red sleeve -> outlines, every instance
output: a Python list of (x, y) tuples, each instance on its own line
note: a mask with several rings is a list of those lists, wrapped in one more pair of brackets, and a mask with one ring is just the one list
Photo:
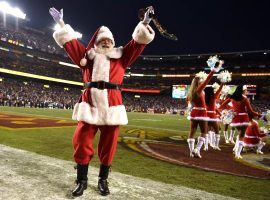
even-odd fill
[(221, 116), (222, 115), (220, 111), (217, 109), (215, 110), (217, 114)]
[(248, 99), (245, 97), (244, 98), (244, 102), (247, 108), (248, 114), (249, 112), (252, 116), (256, 116), (261, 117), (261, 115), (253, 110)]
[(123, 49), (123, 56), (121, 58), (122, 63), (124, 68), (126, 68), (128, 67), (137, 59), (144, 49), (146, 45), (144, 44), (140, 44), (133, 40), (131, 40)]
[(216, 92), (215, 95), (215, 99), (218, 99), (224, 84), (222, 83), (221, 83), (219, 88)]
[(214, 72), (212, 70), (208, 75), (205, 81), (202, 83), (201, 84), (198, 88), (197, 91), (198, 94), (200, 94), (209, 82), (210, 80), (213, 76)]
[(232, 100), (229, 98), (227, 98), (222, 104), (221, 102), (220, 109), (225, 109), (226, 107), (227, 105), (228, 107), (228, 103)]
[[(81, 59), (85, 56), (86, 50), (86, 49), (83, 44), (82, 44), (76, 39), (74, 39), (64, 44), (64, 48), (68, 55), (70, 57), (74, 64), (78, 65), (80, 68), (84, 68), (80, 64)], [(87, 61), (87, 63), (91, 62), (86, 55)]]

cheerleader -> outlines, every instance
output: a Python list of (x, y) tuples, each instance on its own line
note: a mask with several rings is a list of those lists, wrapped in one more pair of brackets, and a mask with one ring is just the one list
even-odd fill
[[(207, 131), (207, 121), (208, 117), (207, 116), (205, 100), (204, 93), (204, 89), (209, 82), (210, 80), (213, 76), (214, 72), (218, 72), (222, 66), (223, 62), (218, 59), (217, 56), (213, 56), (215, 57), (210, 57), (207, 62), (208, 66), (211, 68), (211, 72), (207, 75), (203, 72), (197, 73), (195, 77), (193, 78), (190, 89), (188, 94), (187, 101), (192, 104), (190, 105), (192, 106), (189, 118), (190, 122), (190, 132), (187, 140), (189, 147), (190, 153), (190, 157), (194, 157), (195, 156), (201, 158), (200, 152), (201, 146), (205, 143), (205, 139)], [(198, 125), (199, 125), (201, 132), (200, 137), (198, 137), (198, 141), (197, 146), (194, 150), (195, 143), (195, 139), (194, 138)], [(218, 67), (215, 67), (217, 63), (218, 63)]]
[(258, 123), (256, 120), (252, 119), (252, 115), (249, 114), (250, 122), (250, 123), (246, 130), (243, 142), (245, 148), (255, 147), (257, 148), (256, 152), (258, 153), (256, 154), (263, 154), (262, 149), (265, 145), (266, 144), (267, 136), (269, 133), (270, 132), (266, 129), (262, 127), (261, 131), (258, 124)]
[[(208, 123), (208, 129), (211, 130), (211, 128), (214, 132), (212, 139), (212, 145), (215, 150), (221, 150), (219, 147), (220, 136), (219, 132), (220, 126), (219, 122), (221, 121), (219, 117), (219, 112), (217, 112), (217, 108), (216, 101), (218, 100), (223, 87), (224, 83), (232, 81), (231, 80), (231, 75), (232, 74), (227, 71), (223, 71), (217, 77), (221, 82), (220, 86), (217, 87), (218, 84), (216, 83), (211, 87), (206, 87), (205, 90), (205, 99), (207, 111)], [(208, 149), (207, 142), (207, 136), (206, 139), (206, 143), (205, 147), (206, 151)], [(217, 89), (214, 93), (214, 87), (219, 89)]]
[(240, 154), (242, 150), (243, 146), (243, 140), (247, 127), (249, 124), (249, 120), (248, 113), (254, 116), (256, 116), (260, 117), (261, 115), (253, 110), (248, 99), (244, 94), (243, 96), (243, 87), (244, 86), (240, 85), (239, 86), (232, 88), (230, 92), (229, 98), (226, 100), (221, 104), (221, 108), (225, 107), (230, 102), (232, 102), (232, 110), (234, 114), (232, 121), (230, 125), (232, 127), (236, 127), (239, 133), (238, 140), (236, 141), (235, 148), (235, 158), (240, 159), (242, 158)]

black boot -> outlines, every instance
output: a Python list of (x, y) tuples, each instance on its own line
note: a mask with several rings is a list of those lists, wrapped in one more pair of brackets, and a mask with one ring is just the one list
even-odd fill
[(72, 196), (75, 197), (81, 196), (82, 195), (84, 190), (87, 189), (87, 183), (88, 177), (87, 179), (88, 169), (88, 163), (87, 165), (83, 165), (77, 164), (77, 175), (76, 186), (72, 192)]
[(102, 164), (101, 163), (100, 168), (98, 184), (99, 193), (103, 196), (105, 196), (109, 194), (110, 194), (110, 192), (108, 186), (108, 182), (107, 180), (109, 172), (110, 166), (106, 166)]

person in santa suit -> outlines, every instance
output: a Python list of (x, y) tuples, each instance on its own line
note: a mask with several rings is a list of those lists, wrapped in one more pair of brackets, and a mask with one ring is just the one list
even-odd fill
[[(217, 107), (216, 102), (219, 97), (221, 91), (223, 86), (223, 83), (220, 85), (216, 92), (214, 92), (214, 88), (212, 86), (208, 87), (206, 87), (204, 91), (205, 93), (205, 100), (207, 112), (208, 122), (208, 132), (212, 129), (214, 132), (213, 148), (217, 150), (220, 150), (219, 145), (220, 138), (219, 131), (219, 125), (220, 119), (217, 112), (216, 113)], [(206, 136), (205, 146), (204, 150), (208, 151), (208, 142), (209, 136), (207, 133)]]
[(73, 62), (80, 67), (82, 71), (85, 88), (80, 98), (79, 102), (75, 104), (72, 119), (79, 121), (73, 137), (74, 159), (77, 164), (77, 175), (76, 186), (72, 193), (74, 197), (82, 195), (87, 186), (87, 176), (89, 163), (94, 155), (94, 151), (92, 144), (96, 133), (100, 129), (100, 137), (98, 145), (98, 156), (101, 164), (99, 173), (98, 188), (101, 195), (107, 195), (110, 193), (107, 180), (110, 167), (112, 163), (116, 149), (119, 130), (119, 125), (126, 125), (128, 122), (126, 111), (122, 101), (120, 86), (122, 84), (125, 71), (139, 56), (147, 45), (154, 39), (155, 33), (149, 25), (151, 19), (150, 14), (154, 14), (154, 8), (150, 6), (144, 16), (144, 19), (136, 27), (132, 35), (131, 41), (123, 47), (114, 48), (115, 44), (114, 38), (109, 28), (102, 26), (95, 32), (86, 49), (77, 39), (74, 31), (70, 25), (64, 23), (63, 18), (63, 8), (60, 12), (54, 8), (50, 8), (49, 12), (56, 23), (60, 25), (60, 29), (55, 31), (53, 36), (58, 45), (64, 48), (66, 52)]
[(252, 115), (249, 114), (249, 116), (250, 122), (248, 127), (247, 127), (243, 141), (243, 145), (245, 148), (256, 147), (257, 147), (257, 151), (256, 149), (257, 154), (263, 154), (262, 149), (265, 146), (266, 142), (268, 133), (269, 135), (269, 130), (265, 129), (260, 130), (259, 125), (257, 121), (253, 119)]
[[(188, 101), (191, 105), (191, 110), (190, 114), (188, 118), (190, 121), (190, 130), (189, 135), (187, 140), (190, 152), (190, 157), (194, 157), (195, 156), (199, 158), (201, 158), (200, 150), (205, 141), (207, 130), (207, 122), (208, 118), (207, 116), (205, 98), (204, 91), (203, 91), (207, 84), (208, 84), (214, 73), (219, 71), (223, 63), (223, 61), (219, 61), (219, 60), (216, 55), (215, 57), (210, 57), (207, 62), (209, 67), (211, 68), (211, 72), (207, 75), (203, 72), (198, 73), (193, 79), (190, 88), (187, 98), (187, 103)], [(195, 144), (195, 140), (194, 136), (195, 136), (198, 125), (199, 125), (201, 130), (201, 134), (198, 138), (198, 142), (196, 148), (194, 148)]]
[(249, 124), (249, 119), (248, 114), (250, 114), (253, 116), (261, 117), (261, 114), (258, 113), (253, 110), (247, 97), (243, 94), (244, 90), (242, 85), (239, 85), (239, 86), (231, 88), (231, 90), (229, 93), (229, 98), (224, 101), (221, 105), (221, 109), (227, 106), (231, 101), (232, 105), (232, 110), (234, 114), (232, 121), (230, 125), (232, 127), (236, 127), (239, 133), (234, 149), (235, 149), (235, 158), (240, 159), (243, 157), (240, 154), (244, 145), (243, 140), (246, 130)]

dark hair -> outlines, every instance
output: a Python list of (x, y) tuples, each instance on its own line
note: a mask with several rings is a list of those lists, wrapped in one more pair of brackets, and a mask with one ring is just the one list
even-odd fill
[(213, 87), (207, 87), (204, 89), (205, 93), (205, 101), (207, 105), (209, 104), (211, 100), (214, 96), (214, 91)]
[(236, 101), (239, 101), (243, 99), (243, 94), (242, 96), (243, 92), (243, 87), (244, 86), (241, 85), (237, 86), (237, 87), (235, 91), (230, 97), (232, 99)]

